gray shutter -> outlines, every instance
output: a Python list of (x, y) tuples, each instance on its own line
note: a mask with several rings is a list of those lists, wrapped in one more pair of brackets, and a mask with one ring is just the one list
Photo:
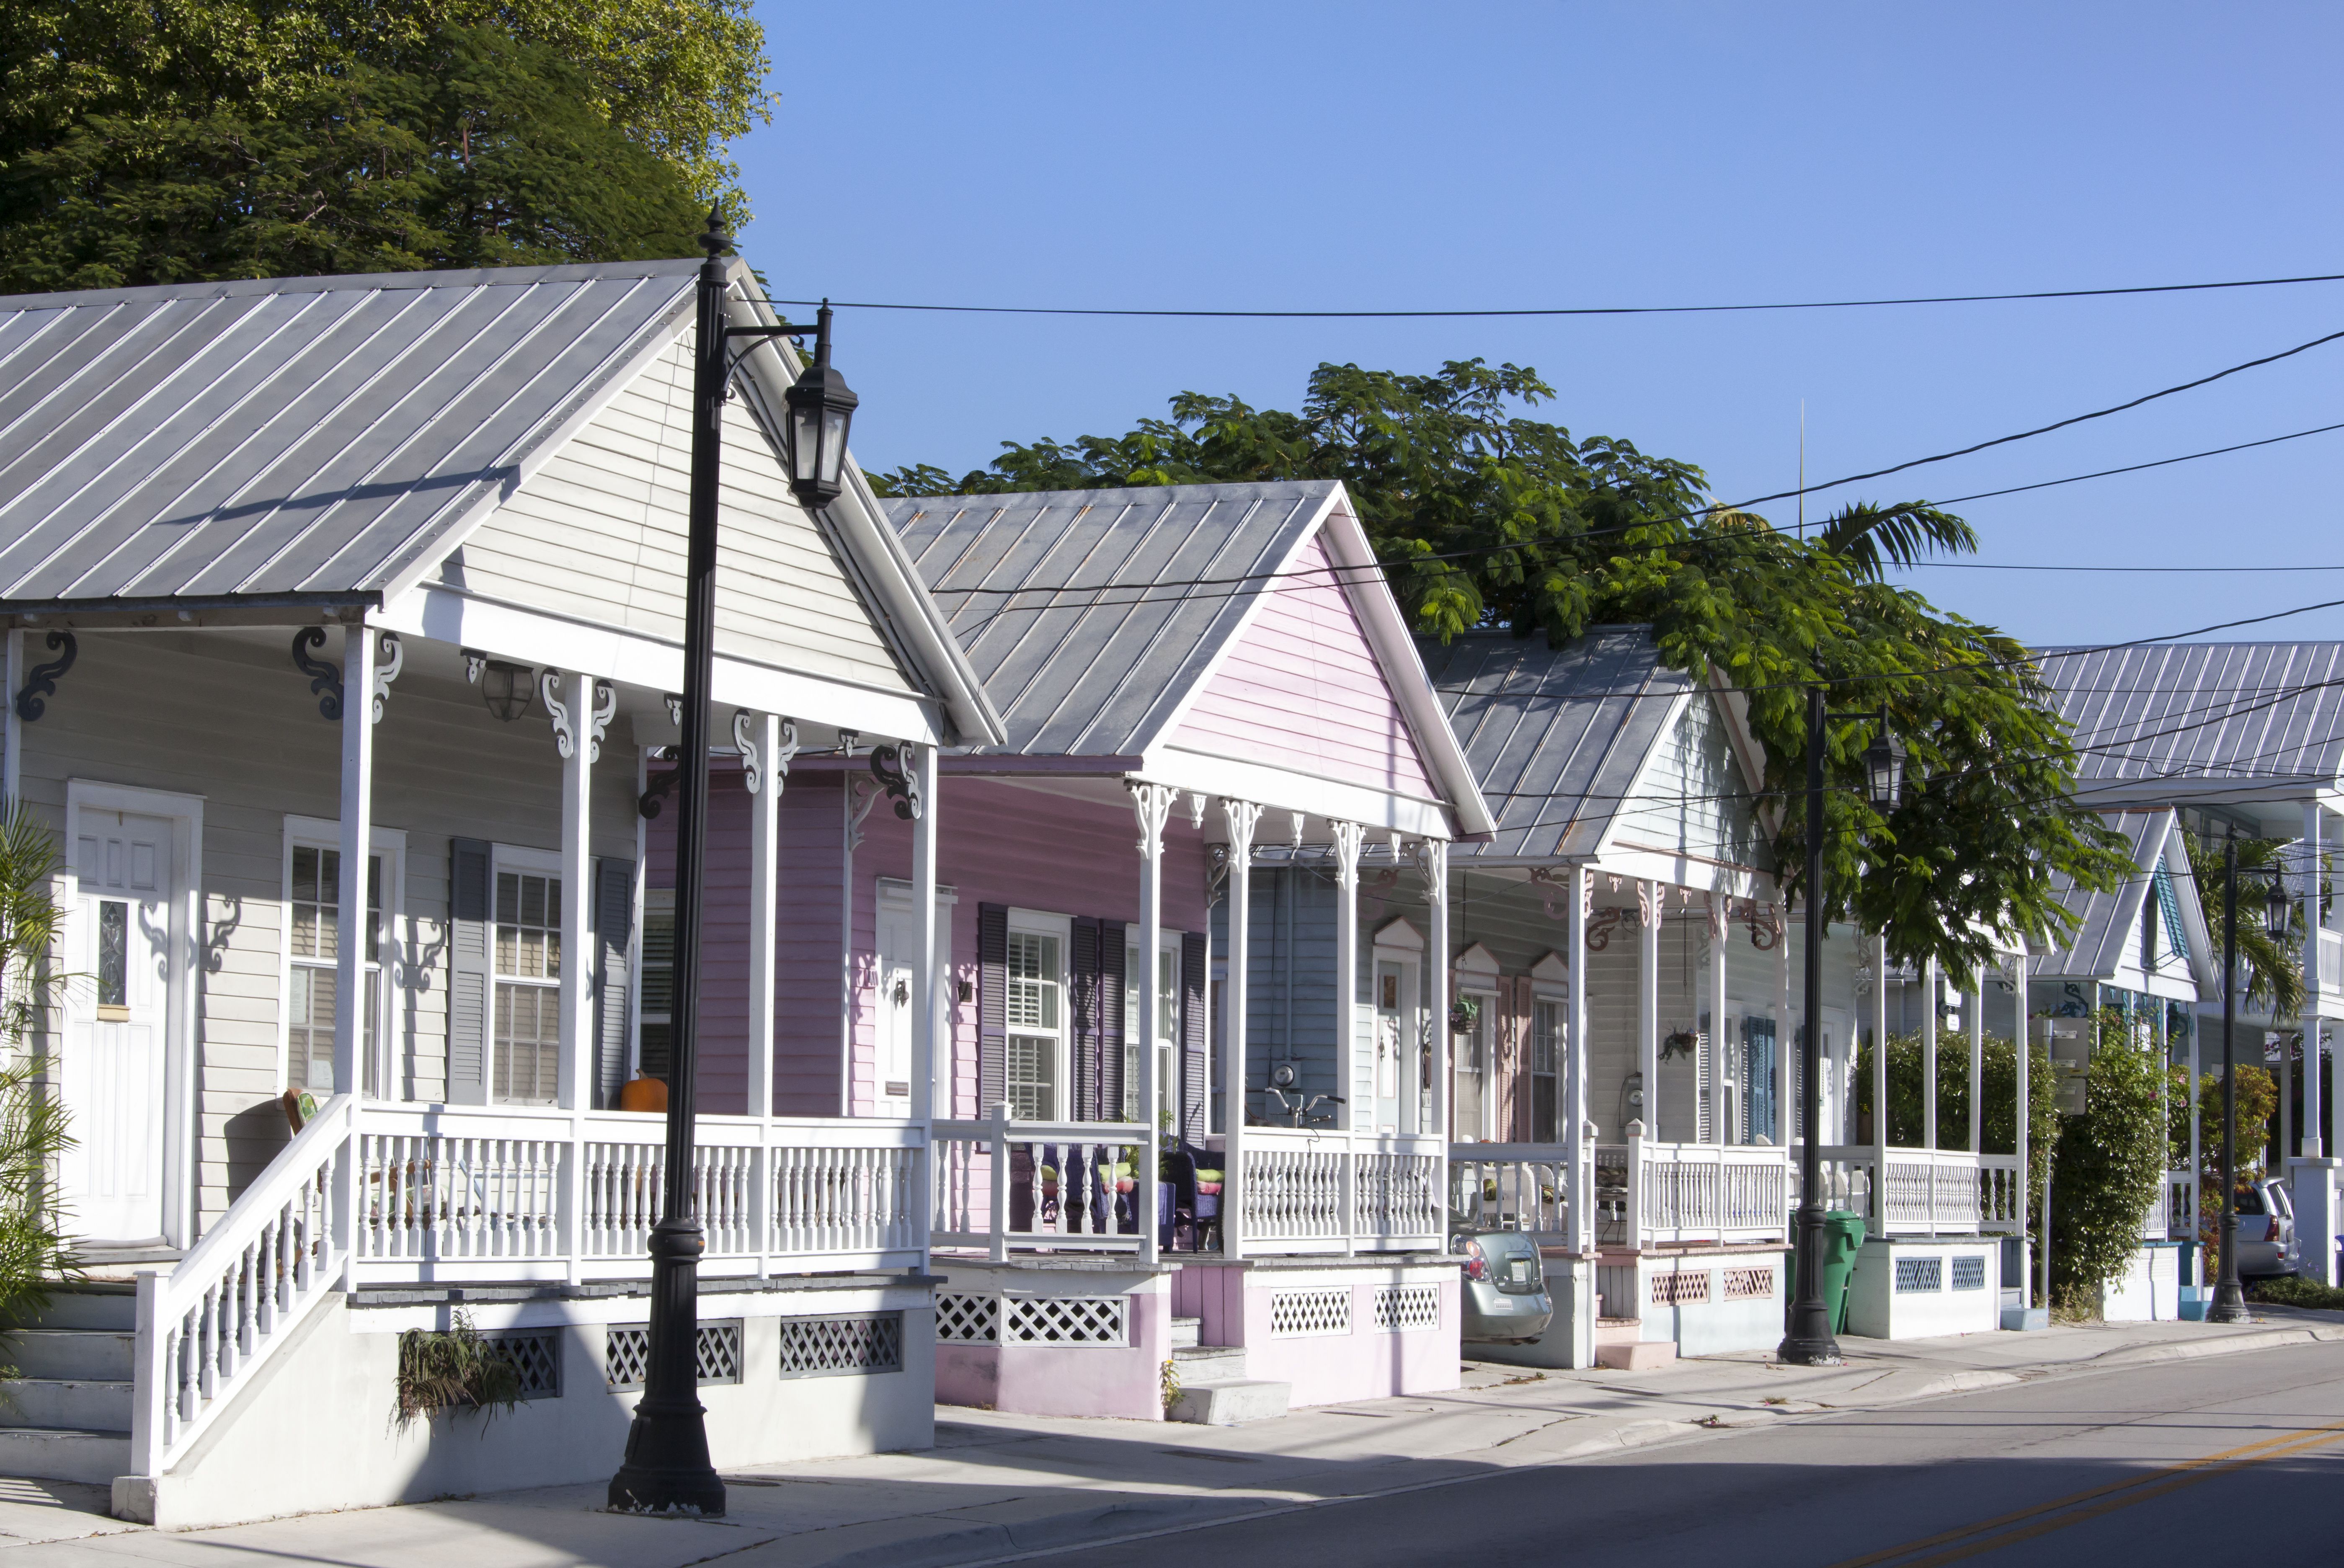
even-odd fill
[(1207, 938), (1201, 933), (1185, 933), (1181, 943), (1180, 1013), (1181, 1112), (1177, 1123), (1183, 1141), (1201, 1148), (1208, 1124), (1207, 1107), (1208, 1094), (1207, 1005)]
[(979, 1013), (978, 1064), (979, 1117), (990, 1116), (993, 1107), (1005, 1099), (1005, 1017), (1007, 905), (980, 903), (978, 915)]
[(1106, 921), (1100, 924), (1099, 974), (1099, 1057), (1101, 1067), (1099, 1089), (1102, 1120), (1122, 1120), (1125, 1099), (1126, 946), (1127, 926), (1125, 923)]
[(1076, 917), (1071, 926), (1069, 965), (1072, 981), (1073, 1118), (1078, 1120), (1106, 1120), (1100, 1097), (1101, 1076), (1098, 991), (1100, 923), (1094, 917)]
[(633, 862), (598, 856), (594, 862), (591, 910), (596, 962), (592, 976), (595, 1036), (594, 1104), (601, 1108), (614, 1108), (626, 1074), (631, 976), (629, 970), (633, 897)]
[(492, 986), (490, 932), (491, 905), (490, 870), (492, 847), (486, 840), (451, 839), (449, 1020), (447, 1102), (480, 1106), (487, 1103)]

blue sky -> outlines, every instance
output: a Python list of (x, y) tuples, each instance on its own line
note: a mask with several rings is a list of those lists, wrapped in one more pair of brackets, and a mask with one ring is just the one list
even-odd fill
[[(1728, 302), (2102, 286), (2344, 271), (2335, 96), (2344, 13), (2315, 6), (1235, 5), (776, 5), (761, 8), (783, 96), (776, 120), (735, 147), (758, 215), (742, 246), (783, 295), (922, 302), (1255, 309), (1403, 309)], [(2050, 421), (2344, 329), (2344, 283), (2179, 296), (1784, 314), (1544, 320), (1176, 322), (843, 312), (835, 359), (864, 400), (854, 442), (865, 465), (978, 466), (1005, 440), (1123, 430), (1187, 388), (1292, 408), (1322, 359), (1411, 370), (1475, 355), (1536, 367), (1561, 393), (1543, 417), (1702, 465), (1729, 500), (1791, 486), (1803, 398), (1810, 479), (1864, 470)], [(2343, 596), (2344, 541), (2337, 535), (2343, 433), (1965, 507), (1991, 562), (2287, 565), (2288, 573), (2169, 576), (1927, 570), (1908, 578), (1940, 604), (2040, 642), (2125, 639)], [(2344, 341), (2147, 409), (1821, 499), (1935, 500), (2344, 421)], [(2341, 609), (2298, 616), (2238, 636), (2344, 636)]]

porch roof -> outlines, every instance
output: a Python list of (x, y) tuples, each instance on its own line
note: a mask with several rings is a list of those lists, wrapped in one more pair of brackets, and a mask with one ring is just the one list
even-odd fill
[(2219, 982), (2209, 932), (2199, 900), (2185, 842), (2171, 808), (2105, 812), (2109, 825), (2127, 837), (2136, 871), (2110, 893), (2086, 893), (2062, 875), (2055, 882), (2064, 905), (2080, 920), (2075, 937), (2065, 950), (2029, 958), (2028, 972), (2035, 976), (2096, 979), (2107, 983), (2138, 982), (2134, 988), (2155, 989), (2155, 976), (2143, 972), (2139, 953), (2143, 905), (2157, 894), (2155, 875), (2161, 861), (2167, 867), (2173, 910), (2179, 915), (2191, 988), (2201, 996)]
[(1628, 804), (1641, 771), (1682, 699), (1696, 689), (1690, 673), (1663, 664), (1650, 628), (1642, 625), (1598, 626), (1558, 649), (1542, 637), (1518, 638), (1503, 631), (1462, 633), (1447, 643), (1423, 637), (1418, 646), (1454, 732), (1480, 781), (1497, 824), (1488, 843), (1455, 845), (1450, 854), (1484, 860), (1571, 859), (1594, 855), (1613, 819)]
[[(2344, 778), (2344, 642), (2191, 642), (2113, 649), (2041, 649), (2036, 657), (2079, 748), (2076, 800), (2087, 805), (2174, 804), (2240, 806), (2301, 801), (2314, 793), (2334, 792)], [(2283, 814), (2268, 825), (2287, 837), (2296, 833)]]

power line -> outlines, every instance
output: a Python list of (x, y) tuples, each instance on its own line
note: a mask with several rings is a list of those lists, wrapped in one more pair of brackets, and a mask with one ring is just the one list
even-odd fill
[(2223, 290), (2344, 281), (2344, 273), (2157, 285), (1952, 295), (1697, 305), (1393, 309), (1257, 309), (1014, 306), (866, 301), (772, 300), (773, 304), (813, 307), (826, 302), (835, 309), (939, 313), (1157, 319), (1407, 319), (1543, 318), (1773, 312), (2097, 298)]

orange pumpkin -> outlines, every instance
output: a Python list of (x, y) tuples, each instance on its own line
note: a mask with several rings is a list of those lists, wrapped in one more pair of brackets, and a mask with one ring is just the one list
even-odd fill
[(620, 1092), (619, 1108), (621, 1111), (662, 1114), (667, 1110), (668, 1087), (662, 1079), (645, 1076), (639, 1076), (623, 1085)]

